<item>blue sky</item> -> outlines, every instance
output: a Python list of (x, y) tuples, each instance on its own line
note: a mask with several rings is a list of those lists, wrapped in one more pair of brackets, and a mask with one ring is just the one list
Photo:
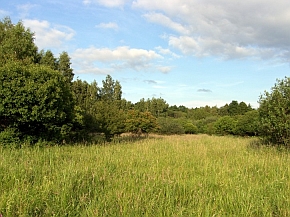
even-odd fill
[(124, 98), (134, 103), (143, 98), (162, 97), (171, 105), (184, 105), (188, 107), (199, 107), (207, 105), (220, 107), (234, 100), (243, 101), (257, 107), (258, 98), (265, 90), (269, 91), (275, 83), (277, 77), (281, 79), (289, 75), (290, 51), (290, 0), (245, 0), (241, 1), (223, 0), (110, 0), (44, 0), (40, 1), (32, 0), (12, 0), (2, 2), (0, 6), (0, 17), (9, 16), (15, 24), (20, 20), (35, 33), (35, 42), (40, 49), (51, 50), (57, 56), (63, 51), (67, 51), (70, 55), (76, 78), (89, 81), (96, 80), (100, 86), (108, 73), (116, 80), (121, 82)]

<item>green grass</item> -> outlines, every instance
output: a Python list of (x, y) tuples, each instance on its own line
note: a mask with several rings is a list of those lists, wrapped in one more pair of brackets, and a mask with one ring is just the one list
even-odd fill
[(197, 136), (179, 136), (157, 137), (146, 139), (132, 143), (122, 143), (113, 145), (97, 146), (62, 146), (14, 149), (0, 148), (0, 213), (3, 217), (14, 216), (290, 216), (290, 151), (267, 147), (259, 147), (249, 146), (256, 140), (251, 138), (218, 137), (214, 136), (199, 135)]

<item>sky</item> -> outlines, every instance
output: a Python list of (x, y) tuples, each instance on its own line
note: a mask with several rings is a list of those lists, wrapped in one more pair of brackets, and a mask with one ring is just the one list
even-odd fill
[(35, 42), (39, 49), (51, 50), (57, 58), (62, 51), (66, 51), (70, 56), (76, 79), (81, 79), (90, 82), (96, 80), (100, 87), (108, 74), (121, 83), (123, 93), (122, 97), (134, 103), (143, 98), (161, 97), (170, 105), (183, 105), (189, 108), (202, 107), (207, 105), (220, 107), (233, 100), (242, 101), (254, 107), (258, 107), (259, 96), (265, 91), (270, 91), (278, 79), (289, 77), (290, 57), (290, 0), (143, 0), (22, 0), (1, 1), (0, 8), (0, 18), (10, 17), (14, 24), (20, 21), (35, 34)]

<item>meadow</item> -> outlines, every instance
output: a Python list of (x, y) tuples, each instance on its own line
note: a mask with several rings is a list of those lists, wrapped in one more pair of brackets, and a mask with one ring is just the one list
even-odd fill
[(258, 146), (255, 138), (223, 137), (203, 135), (185, 135), (183, 136), (153, 136), (132, 142), (124, 142), (101, 145), (78, 145), (70, 146), (26, 147), (18, 149), (0, 147), (0, 213), (3, 217), (16, 216), (290, 216), (290, 151), (269, 147)]

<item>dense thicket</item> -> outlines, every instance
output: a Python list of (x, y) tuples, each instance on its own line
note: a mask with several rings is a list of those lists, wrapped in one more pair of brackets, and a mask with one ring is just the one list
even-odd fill
[(23, 135), (47, 139), (53, 137), (59, 139), (65, 136), (71, 125), (73, 120), (73, 109), (74, 111), (73, 97), (69, 87), (64, 78), (60, 73), (42, 65), (24, 65), (18, 62), (6, 64), (0, 68), (0, 115), (1, 127), (3, 131), (7, 128), (15, 128)]
[(290, 126), (289, 112), (290, 100), (289, 79), (278, 81), (271, 93), (266, 92), (260, 99), (260, 107), (257, 111), (244, 102), (233, 101), (219, 108), (207, 106), (198, 108), (188, 108), (184, 106), (171, 106), (162, 98), (141, 99), (134, 104), (122, 97), (122, 87), (119, 81), (116, 81), (108, 74), (99, 86), (96, 81), (90, 83), (79, 79), (74, 80), (74, 74), (68, 53), (63, 51), (57, 58), (50, 50), (40, 52), (34, 42), (34, 34), (20, 22), (14, 25), (9, 18), (5, 18), (0, 24), (0, 144), (16, 143), (24, 140), (32, 143), (42, 140), (49, 140), (60, 143), (81, 140), (89, 140), (97, 135), (109, 141), (115, 136), (126, 132), (138, 135), (143, 133), (147, 134), (151, 132), (163, 134), (191, 134), (200, 133), (226, 135), (255, 136), (260, 135), (270, 142), (281, 144), (289, 144)]
[(290, 78), (286, 78), (281, 80), (278, 79), (276, 84), (272, 87), (271, 92), (265, 91), (263, 95), (261, 95), (259, 100), (260, 106), (259, 110), (261, 125), (261, 134), (266, 142), (283, 145), (290, 146)]

